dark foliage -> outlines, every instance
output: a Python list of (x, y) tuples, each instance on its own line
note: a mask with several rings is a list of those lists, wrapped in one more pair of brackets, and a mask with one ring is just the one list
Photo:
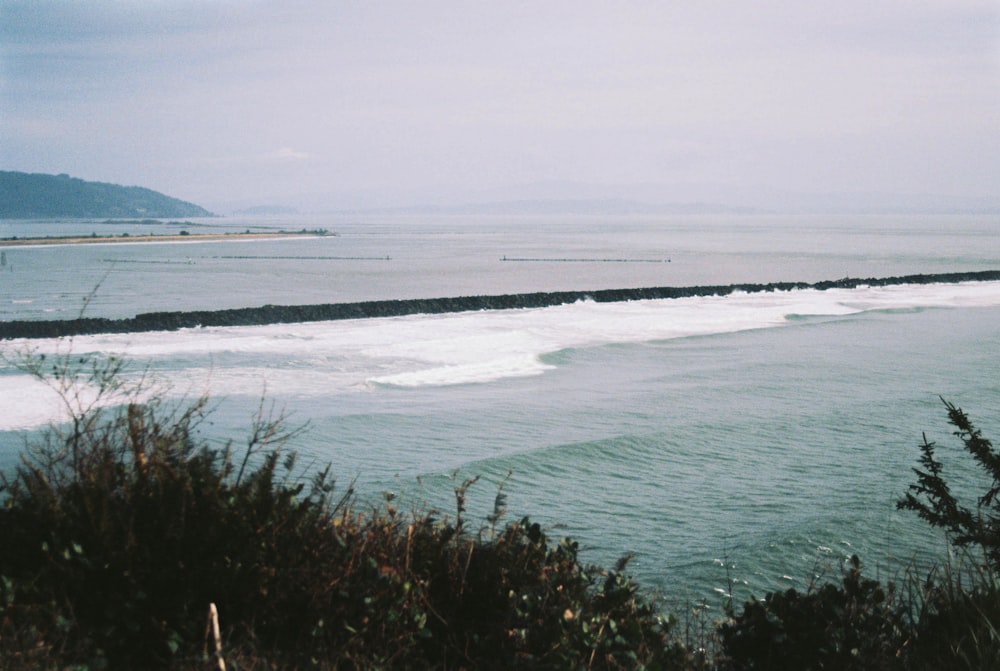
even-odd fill
[(945, 401), (950, 423), (958, 429), (954, 433), (963, 443), (965, 449), (990, 479), (990, 486), (978, 499), (974, 510), (962, 505), (953, 494), (943, 474), (943, 466), (935, 457), (935, 444), (928, 441), (925, 434), (921, 447), (920, 468), (914, 469), (917, 481), (897, 504), (897, 508), (912, 510), (933, 526), (941, 528), (948, 532), (951, 542), (959, 548), (973, 547), (981, 551), (994, 570), (1000, 567), (1000, 458), (990, 443), (973, 424), (961, 409)]
[(931, 525), (945, 530), (962, 563), (958, 566), (947, 565), (929, 575), (922, 589), (917, 620), (914, 627), (913, 668), (943, 668), (1000, 669), (1000, 586), (997, 581), (997, 571), (1000, 567), (1000, 457), (991, 444), (974, 425), (965, 412), (951, 403), (944, 401), (950, 424), (956, 428), (955, 435), (987, 479), (986, 490), (976, 498), (974, 507), (964, 505), (946, 480), (944, 466), (936, 455), (936, 445), (924, 436), (921, 446), (920, 467), (913, 470), (918, 479), (897, 503), (897, 508), (914, 511)]
[(1000, 669), (1000, 589), (994, 575), (1000, 550), (997, 535), (1000, 459), (960, 409), (945, 405), (966, 449), (993, 480), (973, 512), (953, 497), (931, 443), (924, 437), (916, 483), (898, 505), (947, 530), (959, 550), (980, 549), (986, 561), (939, 567), (922, 580), (905, 575), (902, 592), (862, 576), (860, 560), (852, 556), (839, 583), (814, 584), (805, 592), (776, 592), (732, 610), (701, 639), (680, 644), (672, 624), (626, 575), (626, 557), (612, 571), (580, 564), (577, 544), (567, 538), (554, 543), (528, 518), (503, 525), (505, 498), (501, 486), (493, 511), (479, 529), (467, 529), (466, 494), (474, 479), (456, 484), (454, 516), (433, 511), (400, 513), (391, 497), (375, 507), (359, 509), (350, 489), (336, 496), (328, 468), (306, 479), (283, 444), (295, 433), (262, 404), (243, 448), (213, 447), (198, 437), (206, 401), (169, 407), (144, 387), (125, 388), (119, 359), (27, 356), (20, 366), (58, 391), (70, 418), (27, 449), (20, 467), (0, 478), (0, 667), (8, 669), (200, 668), (213, 659), (205, 628), (209, 603), (217, 606), (222, 622), (222, 656), (237, 669)]
[(735, 669), (766, 669), (796, 671), (812, 669), (898, 669), (906, 640), (906, 620), (890, 585), (887, 591), (875, 580), (862, 578), (860, 561), (854, 556), (845, 570), (841, 585), (827, 584), (812, 588), (804, 594), (793, 589), (770, 593), (761, 601), (748, 601), (741, 612), (719, 628), (726, 657)]
[(394, 669), (610, 669), (665, 668), (685, 663), (684, 649), (668, 641), (669, 624), (624, 573), (625, 561), (612, 572), (581, 565), (573, 541), (550, 543), (542, 529), (527, 519), (498, 528), (504, 500), (501, 494), (488, 525), (471, 534), (464, 525), (466, 482), (456, 487), (457, 513), (450, 519), (432, 512), (400, 514), (389, 499), (376, 509), (357, 511), (349, 491), (336, 499), (326, 470), (305, 483), (295, 476), (294, 456), (282, 448), (282, 422), (261, 412), (238, 459), (231, 445), (214, 450), (197, 438), (204, 400), (172, 413), (158, 400), (122, 403), (111, 409), (73, 394), (82, 377), (110, 400), (118, 390), (119, 362), (59, 359), (52, 365), (37, 357), (26, 368), (57, 387), (73, 414), (67, 426), (52, 429), (48, 441), (29, 451), (20, 467), (2, 480), (5, 499), (0, 518), (0, 666), (7, 668), (188, 668), (205, 658), (205, 615), (210, 602), (218, 606), (229, 665), (257, 668)]
[(909, 668), (930, 671), (941, 669), (972, 669), (991, 670), (1000, 668), (1000, 635), (997, 630), (1000, 620), (1000, 588), (992, 572), (982, 567), (947, 565), (933, 572), (924, 583), (918, 599), (913, 600), (918, 609), (912, 630), (912, 638), (908, 656)]

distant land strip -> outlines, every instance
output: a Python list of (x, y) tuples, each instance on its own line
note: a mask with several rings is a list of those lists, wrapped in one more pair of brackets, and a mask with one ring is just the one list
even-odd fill
[(0, 238), (0, 247), (42, 245), (67, 245), (109, 243), (172, 242), (194, 242), (226, 240), (251, 240), (306, 236), (324, 237), (331, 234), (324, 230), (312, 231), (301, 230), (297, 231), (204, 233), (137, 234), (131, 235), (126, 233), (116, 236), (65, 236), (19, 237)]
[(882, 278), (848, 278), (813, 283), (797, 282), (680, 287), (663, 287), (585, 291), (544, 292), (446, 298), (386, 300), (347, 303), (289, 306), (264, 305), (260, 307), (202, 311), (151, 312), (124, 319), (84, 318), (64, 320), (16, 321), (0, 322), (0, 339), (61, 337), (74, 335), (168, 331), (184, 328), (258, 325), (399, 316), (417, 314), (437, 314), (467, 311), (549, 307), (585, 300), (608, 302), (726, 295), (736, 292), (756, 293), (805, 289), (827, 290), (836, 288), (985, 281), (1000, 281), (1000, 269), (974, 272), (911, 275)]

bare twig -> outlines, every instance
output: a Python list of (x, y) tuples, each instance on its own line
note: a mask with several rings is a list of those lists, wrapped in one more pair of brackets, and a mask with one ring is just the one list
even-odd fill
[[(208, 664), (207, 668), (211, 671), (226, 671), (226, 667), (224, 659), (222, 655), (222, 647), (217, 607), (214, 603), (210, 603), (208, 609), (205, 638), (205, 655), (208, 660)], [(210, 643), (213, 651), (209, 654), (208, 650)]]

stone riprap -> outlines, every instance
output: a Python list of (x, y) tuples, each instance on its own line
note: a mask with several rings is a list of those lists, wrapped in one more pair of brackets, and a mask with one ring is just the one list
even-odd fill
[(922, 274), (880, 278), (845, 278), (814, 283), (794, 282), (678, 287), (658, 287), (585, 291), (542, 292), (443, 298), (368, 301), (363, 302), (282, 306), (278, 305), (206, 311), (177, 311), (144, 313), (125, 319), (85, 318), (62, 320), (24, 320), (0, 322), (0, 339), (31, 338), (51, 338), (78, 335), (179, 330), (185, 328), (258, 325), (399, 316), (415, 314), (435, 314), (468, 311), (549, 307), (581, 301), (610, 302), (722, 295), (738, 292), (754, 293), (808, 289), (823, 290), (864, 286), (878, 286), (1000, 280), (1000, 270), (935, 274)]

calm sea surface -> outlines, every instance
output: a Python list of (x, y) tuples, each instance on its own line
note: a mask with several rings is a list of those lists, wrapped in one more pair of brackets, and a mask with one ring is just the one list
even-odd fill
[[(504, 477), (510, 517), (527, 516), (579, 541), (586, 561), (609, 565), (626, 552), (635, 555), (630, 567), (641, 583), (677, 600), (704, 598), (717, 605), (732, 579), (737, 596), (806, 584), (815, 572), (837, 573), (841, 560), (856, 552), (874, 575), (892, 573), (900, 562), (940, 556), (945, 542), (911, 515), (893, 509), (909, 482), (923, 432), (958, 457), (939, 395), (959, 404), (996, 440), (1000, 431), (1000, 282), (743, 295), (610, 304), (586, 302), (552, 308), (90, 337), (29, 343), (40, 352), (124, 352), (136, 372), (148, 370), (178, 397), (211, 393), (217, 407), (204, 429), (209, 440), (242, 439), (262, 396), (307, 430), (293, 441), (303, 464), (332, 464), (339, 481), (374, 499), (387, 492), (449, 512), (455, 478), (483, 476), (472, 491), (470, 516), (484, 519)], [(335, 236), (275, 240), (26, 247), (0, 247), (0, 320), (132, 316), (140, 312), (546, 291), (790, 281), (1000, 269), (1000, 218), (985, 216), (418, 217), (356, 216), (197, 220), (180, 227), (195, 232), (326, 228)], [(51, 394), (7, 362), (0, 365), (0, 465), (10, 466), (25, 442), (59, 414)], [(150, 226), (79, 222), (0, 222), (0, 236), (142, 233)], [(974, 476), (959, 459), (947, 463), (969, 487)], [(7, 340), (0, 348), (14, 358), (29, 344)]]

